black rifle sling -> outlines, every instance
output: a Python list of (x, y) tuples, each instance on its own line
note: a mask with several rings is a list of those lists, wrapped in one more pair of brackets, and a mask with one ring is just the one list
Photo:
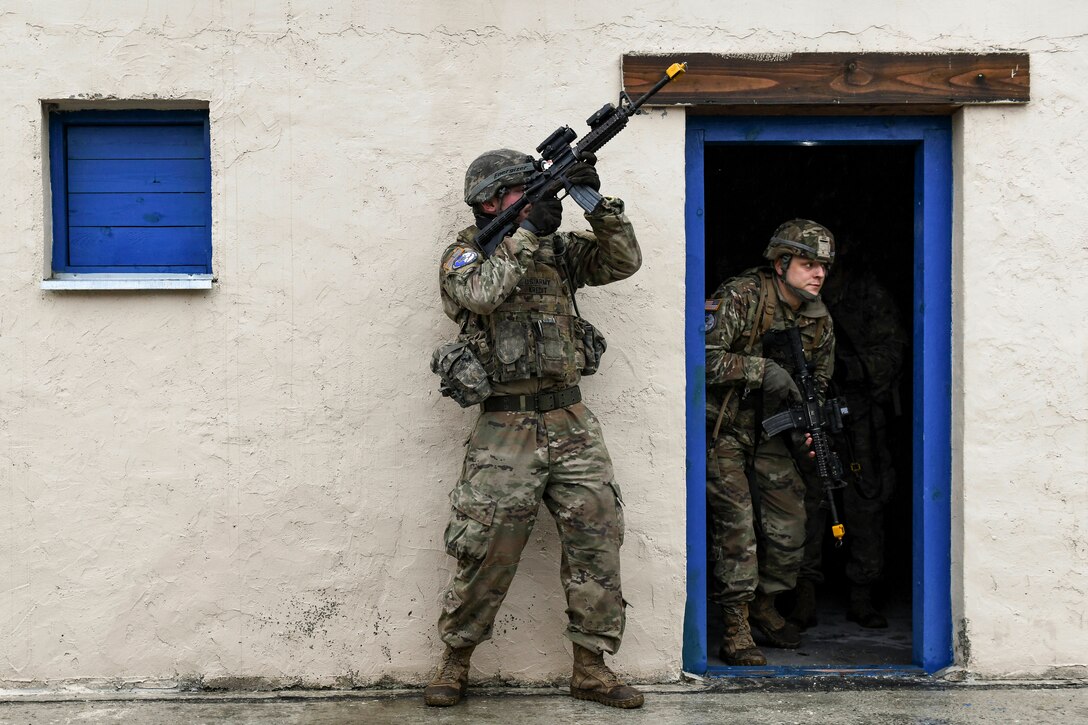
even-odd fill
[[(576, 286), (573, 279), (569, 265), (568, 253), (569, 249), (568, 245), (557, 238), (553, 240), (553, 256), (559, 257), (559, 263), (557, 267), (561, 272), (570, 291), (572, 303), (577, 318), (582, 319), (577, 305), (576, 296)], [(558, 250), (556, 248), (556, 241), (560, 242)]]
[[(753, 524), (759, 546), (772, 546), (783, 551), (793, 551), (804, 547), (785, 547), (766, 537), (762, 520), (761, 496), (754, 473), (754, 463), (763, 432), (762, 423), (764, 416), (762, 393), (756, 401), (753, 428), (753, 447), (751, 456), (746, 463), (745, 471), (753, 507)], [(766, 325), (761, 337), (765, 340), (772, 331), (775, 305), (777, 301), (777, 294), (773, 287), (773, 281), (769, 275), (760, 271), (761, 283), (760, 303), (756, 315), (757, 323), (753, 324), (753, 328), (749, 342), (749, 350), (760, 332), (760, 327)], [(815, 322), (814, 339), (818, 341), (822, 334), (827, 317), (821, 317)], [(805, 476), (797, 465), (797, 475)], [(793, 371), (797, 376), (802, 371)]]

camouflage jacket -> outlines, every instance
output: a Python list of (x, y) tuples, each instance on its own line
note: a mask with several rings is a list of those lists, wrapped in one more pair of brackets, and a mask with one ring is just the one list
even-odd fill
[(901, 372), (908, 341), (907, 335), (900, 321), (898, 309), (890, 293), (869, 273), (847, 271), (844, 267), (825, 286), (822, 296), (833, 316), (838, 343), (836, 347), (836, 382), (840, 384), (848, 400), (859, 404), (865, 399), (877, 402), (886, 401)]
[[(442, 254), (438, 273), (444, 313), (464, 327), (463, 334), (472, 340), (497, 394), (522, 394), (559, 389), (578, 384), (584, 353), (571, 291), (586, 285), (602, 285), (630, 277), (641, 265), (641, 252), (621, 199), (607, 198), (598, 214), (585, 214), (593, 232), (560, 232), (540, 238), (520, 227), (508, 240), (499, 245), (491, 256), (485, 258), (475, 239), (477, 226), (466, 227)], [(566, 264), (561, 264), (560, 252), (565, 256)]]
[[(748, 270), (724, 283), (706, 303), (706, 388), (708, 424), (713, 427), (724, 402), (726, 407), (722, 428), (746, 445), (752, 445), (755, 422), (755, 396), (761, 388), (767, 360), (763, 355), (763, 335), (770, 330), (780, 330), (795, 325), (800, 329), (807, 360), (815, 366), (814, 374), (821, 391), (825, 391), (833, 373), (835, 341), (829, 312), (821, 300), (805, 303), (795, 312), (781, 296), (769, 267)], [(765, 301), (760, 305), (761, 289), (765, 289)], [(776, 411), (762, 411), (765, 417)]]

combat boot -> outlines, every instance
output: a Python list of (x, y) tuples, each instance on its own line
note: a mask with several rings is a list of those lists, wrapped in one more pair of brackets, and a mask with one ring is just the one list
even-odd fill
[(748, 607), (746, 603), (734, 605), (728, 605), (723, 608), (725, 631), (719, 650), (719, 656), (726, 664), (734, 666), (762, 666), (767, 664), (766, 658), (756, 646), (752, 638), (748, 618)]
[(457, 705), (466, 693), (469, 668), (469, 662), (475, 646), (460, 648), (454, 648), (447, 646), (437, 671), (431, 682), (424, 690), (424, 697), (426, 705), (431, 706), (444, 707)]
[(800, 634), (796, 626), (786, 621), (778, 612), (775, 607), (775, 595), (757, 592), (749, 608), (749, 622), (757, 628), (757, 633), (762, 635), (760, 643), (771, 647), (792, 649), (800, 646), (801, 639)]
[(867, 585), (852, 585), (850, 591), (850, 600), (846, 619), (857, 623), (864, 628), (888, 628), (887, 619), (877, 610), (873, 604), (871, 593), (871, 587)]
[(642, 693), (625, 683), (604, 663), (602, 654), (575, 644), (573, 670), (570, 686), (570, 694), (578, 699), (595, 701), (613, 707), (627, 709), (639, 708), (643, 705), (644, 697)]
[(815, 582), (805, 579), (800, 579), (795, 589), (795, 602), (793, 608), (786, 619), (801, 631), (816, 625), (818, 621), (816, 614), (816, 591)]

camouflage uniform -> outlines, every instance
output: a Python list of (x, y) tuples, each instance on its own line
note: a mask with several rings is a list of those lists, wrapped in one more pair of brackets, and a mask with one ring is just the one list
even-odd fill
[[(894, 490), (895, 474), (887, 448), (884, 404), (890, 401), (893, 387), (897, 382), (908, 341), (891, 295), (868, 273), (854, 273), (843, 267), (828, 282), (822, 296), (832, 313), (837, 337), (835, 380), (850, 409), (846, 432), (850, 446), (837, 448), (845, 466), (860, 464), (860, 477), (848, 474), (849, 485), (843, 491), (843, 514), (847, 530), (846, 544), (849, 549), (845, 575), (853, 585), (870, 585), (883, 573), (884, 547), (883, 511)], [(806, 499), (808, 521), (804, 561), (800, 577), (818, 583), (823, 583), (822, 546), (827, 526), (824, 488), (818, 482), (810, 479)]]
[[(457, 559), (457, 568), (445, 597), (438, 625), (442, 640), (452, 648), (470, 647), (490, 637), (494, 619), (512, 580), (542, 501), (556, 521), (562, 548), (561, 578), (567, 598), (568, 638), (593, 652), (616, 652), (626, 623), (620, 585), (619, 552), (624, 530), (621, 495), (596, 416), (581, 402), (546, 412), (482, 412), (469, 439), (461, 477), (451, 493), (452, 514), (444, 536), (448, 553)], [(566, 273), (576, 287), (605, 284), (630, 277), (641, 265), (641, 253), (621, 200), (606, 198), (600, 210), (586, 216), (594, 232), (555, 234), (539, 237), (522, 228), (486, 258), (474, 240), (478, 228), (469, 226), (443, 253), (439, 273), (442, 300), (446, 315), (463, 325), (463, 335), (472, 340), (496, 395), (536, 394), (566, 389), (578, 384), (586, 357)], [(556, 251), (565, 248), (567, 265), (561, 264)]]
[[(766, 359), (763, 355), (763, 333), (796, 325), (800, 330), (806, 355), (815, 366), (815, 376), (822, 388), (830, 382), (833, 366), (834, 335), (826, 307), (819, 299), (804, 303), (796, 313), (782, 297), (769, 268), (749, 270), (723, 284), (707, 302), (706, 369), (708, 424), (713, 428), (724, 405), (721, 430), (709, 453), (707, 490), (708, 506), (711, 517), (715, 588), (713, 596), (719, 604), (730, 605), (751, 601), (757, 589), (767, 595), (793, 588), (802, 557), (805, 531), (804, 485), (782, 435), (754, 440)], [(757, 547), (753, 505), (746, 469), (750, 464), (759, 496), (764, 545)], [(760, 305), (761, 286), (769, 284), (768, 300)], [(773, 320), (763, 319), (768, 305), (773, 305)], [(763, 410), (763, 418), (777, 411)]]

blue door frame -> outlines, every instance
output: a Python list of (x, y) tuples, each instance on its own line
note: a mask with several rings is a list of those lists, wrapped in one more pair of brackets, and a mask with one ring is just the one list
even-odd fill
[[(707, 628), (706, 473), (704, 318), (705, 221), (704, 150), (710, 144), (905, 144), (915, 147), (913, 350), (913, 663), (929, 673), (952, 664), (951, 571), (951, 240), (952, 210), (951, 125), (948, 117), (903, 118), (895, 117), (688, 117), (686, 145), (686, 274), (685, 331), (687, 382), (687, 603), (685, 612), (683, 661), (685, 670), (699, 674), (726, 674), (738, 668), (708, 668)], [(787, 673), (786, 668), (762, 668), (769, 674)]]

